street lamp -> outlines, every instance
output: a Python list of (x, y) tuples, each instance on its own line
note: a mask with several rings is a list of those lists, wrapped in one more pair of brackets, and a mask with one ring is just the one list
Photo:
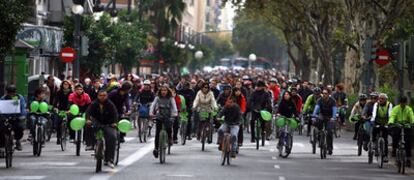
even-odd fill
[(195, 52), (195, 57), (197, 60), (201, 60), (199, 59), (203, 58), (204, 55), (202, 51), (198, 50), (200, 51)]
[(81, 15), (83, 14), (84, 10), (83, 6), (82, 5), (83, 3), (79, 1), (77, 1), (73, 0), (74, 4), (72, 7), (72, 11), (74, 15), (75, 26), (74, 37), (74, 48), (77, 54), (74, 61), (75, 65), (73, 69), (74, 69), (74, 77), (77, 79), (79, 79), (80, 73), (80, 58), (81, 54), (80, 49), (80, 37)]
[(251, 68), (251, 63), (255, 61), (256, 61), (257, 58), (255, 54), (253, 54), (253, 53), (249, 55), (249, 66), (248, 64), (249, 68), (250, 70)]
[[(115, 4), (114, 4), (110, 14), (111, 17), (111, 21), (112, 25), (116, 25), (118, 21), (118, 17), (117, 16), (118, 12), (115, 8)], [(112, 50), (111, 66), (111, 70), (112, 74), (115, 74), (115, 60), (116, 50), (115, 46)]]

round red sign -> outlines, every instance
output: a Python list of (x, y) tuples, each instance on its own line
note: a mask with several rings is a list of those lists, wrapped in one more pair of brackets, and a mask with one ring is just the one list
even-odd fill
[(67, 63), (71, 62), (75, 59), (76, 55), (76, 53), (74, 49), (69, 47), (65, 47), (67, 48), (62, 48), (60, 55), (62, 62)]

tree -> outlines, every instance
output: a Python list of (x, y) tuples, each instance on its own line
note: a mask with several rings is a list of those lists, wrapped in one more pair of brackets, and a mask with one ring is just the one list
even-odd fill
[(0, 93), (2, 93), (4, 88), (4, 63), (6, 55), (13, 49), (14, 44), (16, 40), (16, 36), (18, 32), (21, 28), (22, 24), (31, 13), (31, 8), (33, 1), (27, 0), (12, 0), (14, 1), (6, 0), (0, 0), (0, 19), (1, 17), (0, 26), (0, 67)]

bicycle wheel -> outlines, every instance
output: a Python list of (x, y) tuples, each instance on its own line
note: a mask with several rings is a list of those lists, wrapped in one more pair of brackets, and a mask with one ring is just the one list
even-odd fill
[(60, 140), (61, 142), (60, 146), (61, 144), (61, 150), (64, 151), (66, 150), (67, 136), (67, 131), (66, 122), (63, 122), (61, 128), (61, 135)]
[(187, 128), (186, 130), (187, 123), (185, 122), (181, 122), (180, 128), (181, 142), (182, 145), (185, 145), (186, 141), (186, 132)]
[(5, 153), (6, 168), (11, 168), (12, 166), (13, 150), (13, 136), (10, 134), (5, 134), (4, 137), (5, 143), (4, 141)]
[(266, 134), (266, 132), (264, 131), (262, 131), (261, 140), (262, 138), (262, 146), (265, 146)]
[(363, 137), (364, 135), (362, 131), (364, 130), (360, 129), (358, 132), (357, 141), (358, 150), (357, 151), (357, 155), (360, 156), (362, 155), (362, 152), (363, 140), (364, 142)]
[(138, 137), (141, 144), (143, 142), (142, 138), (143, 140), (142, 136), (142, 132), (143, 128), (142, 130), (143, 125), (142, 120), (141, 118), (138, 118), (136, 123), (139, 125), (137, 125)]
[(116, 145), (115, 150), (114, 161), (114, 165), (117, 166), (119, 161), (120, 146), (120, 142), (118, 139)]
[(102, 166), (103, 152), (103, 142), (102, 140), (98, 140), (96, 143), (95, 154), (96, 164), (96, 168), (95, 172), (97, 173), (101, 171), (102, 170)]
[(165, 130), (163, 130), (160, 132), (159, 139), (160, 137), (159, 142), (159, 150), (160, 150), (159, 154), (160, 162), (161, 164), (165, 163), (166, 149), (167, 138), (167, 134), (166, 134)]
[(204, 151), (205, 149), (206, 134), (207, 132), (206, 133), (206, 128), (204, 127), (202, 127), (201, 133), (201, 137), (202, 149), (200, 150)]
[(37, 135), (36, 134), (37, 138), (37, 152), (36, 156), (40, 156), (42, 151), (42, 145), (44, 142), (44, 130), (43, 126), (38, 126)]
[(383, 138), (379, 138), (378, 141), (378, 146), (377, 144), (378, 150), (378, 154), (377, 158), (378, 166), (379, 168), (383, 168), (384, 159), (385, 153), (385, 143)]
[(221, 156), (222, 161), (221, 164), (222, 166), (225, 165), (227, 157), (227, 153), (228, 143), (226, 142), (227, 140), (227, 138), (223, 137), (222, 144), (222, 158)]
[(373, 144), (371, 140), (368, 145), (368, 164), (372, 164), (373, 162), (373, 157), (374, 153), (373, 148)]
[(38, 140), (36, 134), (37, 136), (37, 129), (38, 131), (37, 125), (36, 125), (34, 133), (32, 134), (33, 140), (32, 138), (33, 152), (33, 156), (37, 156), (38, 150)]
[(310, 137), (312, 146), (312, 154), (316, 154), (316, 150), (317, 138), (317, 134), (315, 129), (313, 129), (312, 134)]
[(80, 156), (81, 142), (82, 134), (82, 130), (78, 130), (80, 131), (76, 131), (76, 156)]
[(324, 132), (322, 132), (321, 131), (319, 140), (320, 142), (320, 153), (321, 159), (326, 159), (327, 148), (326, 141), (326, 136)]
[(143, 140), (146, 144), (147, 140), (147, 136), (148, 138), (147, 134), (149, 133), (147, 133), (149, 130), (149, 120), (147, 119), (143, 119), (142, 122), (143, 122), (142, 126), (143, 130), (142, 128), (143, 131), (142, 132)]
[(405, 174), (406, 162), (406, 154), (405, 149), (401, 149), (400, 152), (400, 172), (401, 174)]
[(256, 120), (257, 122), (255, 124), (256, 128), (255, 126), (255, 133), (256, 147), (257, 151), (259, 149), (260, 137), (262, 133), (261, 134), (261, 130), (259, 122), (258, 121), (260, 120)]

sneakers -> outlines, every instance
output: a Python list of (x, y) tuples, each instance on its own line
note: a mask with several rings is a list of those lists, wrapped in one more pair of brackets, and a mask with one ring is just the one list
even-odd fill
[(328, 150), (328, 155), (332, 155), (333, 153), (333, 151), (332, 150)]
[(116, 168), (115, 167), (114, 163), (110, 161), (107, 163), (107, 166), (111, 168), (112, 169)]
[(369, 143), (365, 142), (364, 141), (363, 146), (364, 151), (368, 151), (368, 144)]
[(387, 156), (384, 156), (384, 160), (383, 158), (384, 163), (388, 163), (388, 161), (389, 161)]
[(174, 144), (178, 144), (178, 140), (176, 138), (173, 142)]
[(158, 158), (158, 150), (154, 149), (153, 152), (154, 157), (157, 158)]
[(70, 139), (69, 142), (71, 143), (75, 143), (75, 139)]
[(19, 151), (22, 151), (22, 146), (20, 141), (18, 140), (16, 140), (16, 144), (15, 149)]
[(122, 137), (119, 139), (120, 143), (124, 143), (125, 141), (124, 137)]

